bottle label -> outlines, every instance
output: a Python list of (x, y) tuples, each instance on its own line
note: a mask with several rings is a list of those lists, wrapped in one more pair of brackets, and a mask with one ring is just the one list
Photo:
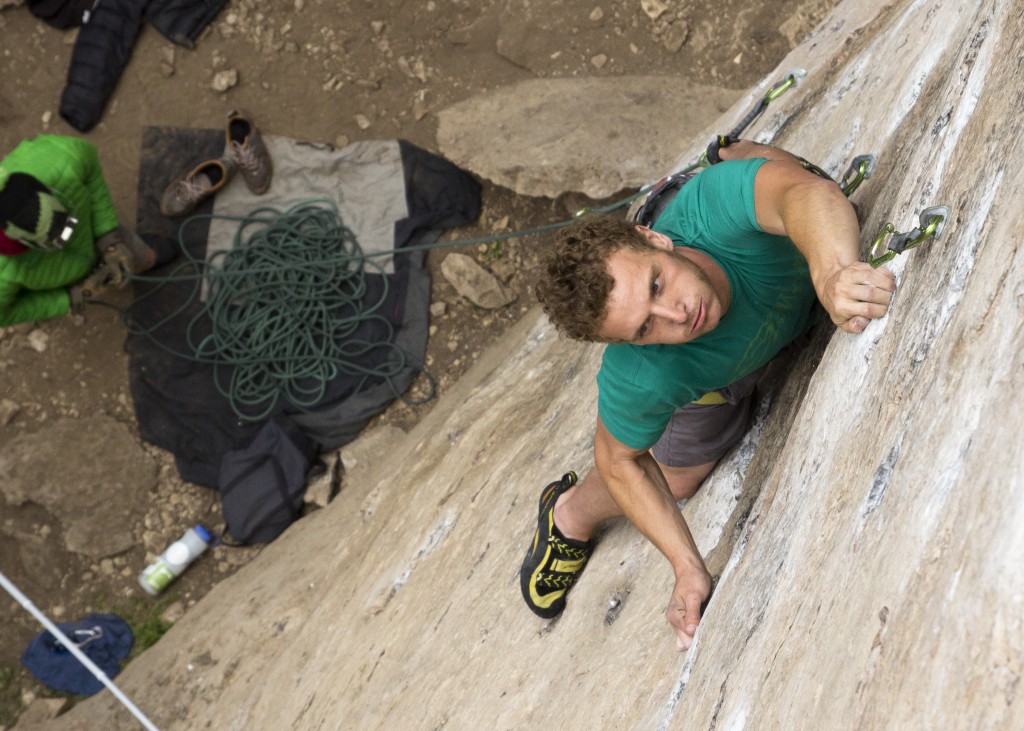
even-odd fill
[(144, 582), (156, 593), (161, 592), (176, 576), (167, 565), (159, 560), (143, 578)]

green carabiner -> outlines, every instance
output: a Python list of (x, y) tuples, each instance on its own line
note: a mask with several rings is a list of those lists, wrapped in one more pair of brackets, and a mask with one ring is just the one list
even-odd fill
[(843, 176), (840, 183), (840, 187), (845, 196), (849, 197), (860, 185), (865, 180), (871, 177), (875, 169), (877, 162), (877, 158), (872, 154), (863, 154), (855, 157), (850, 164)]
[(764, 97), (764, 103), (769, 103), (777, 99), (783, 93), (790, 88), (796, 86), (803, 77), (806, 76), (806, 71), (802, 69), (795, 69), (788, 72), (784, 80), (769, 90)]
[[(950, 207), (943, 205), (926, 208), (919, 214), (919, 226), (906, 233), (897, 233), (893, 223), (886, 223), (876, 238), (870, 250), (868, 260), (869, 264), (875, 268), (895, 258), (895, 256), (919, 245), (929, 238), (939, 238), (944, 228), (945, 222), (950, 216)], [(887, 245), (883, 246), (886, 235), (894, 235)]]

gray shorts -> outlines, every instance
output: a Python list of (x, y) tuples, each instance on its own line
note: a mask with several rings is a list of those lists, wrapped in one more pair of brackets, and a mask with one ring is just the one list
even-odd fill
[(766, 365), (724, 388), (707, 394), (699, 400), (676, 410), (658, 442), (650, 450), (659, 463), (672, 467), (684, 467), (695, 466), (717, 461), (741, 438), (748, 428), (755, 406), (754, 390), (759, 379), (767, 369)]

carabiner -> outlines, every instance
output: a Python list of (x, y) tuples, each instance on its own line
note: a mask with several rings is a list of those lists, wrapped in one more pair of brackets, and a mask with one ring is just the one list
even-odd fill
[[(919, 226), (906, 233), (897, 233), (893, 223), (886, 223), (876, 238), (870, 250), (868, 260), (871, 266), (875, 268), (904, 252), (919, 245), (929, 238), (939, 238), (950, 215), (950, 207), (943, 205), (926, 208), (919, 214)], [(886, 235), (893, 235), (887, 245), (883, 246)]]
[(877, 159), (874, 155), (869, 153), (856, 156), (852, 161), (840, 181), (840, 186), (845, 196), (849, 197), (860, 185), (863, 181), (871, 177), (877, 165)]

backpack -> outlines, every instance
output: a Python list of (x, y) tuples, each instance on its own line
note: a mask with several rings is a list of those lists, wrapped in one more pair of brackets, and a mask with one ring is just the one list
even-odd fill
[(223, 515), (229, 532), (236, 541), (245, 544), (271, 542), (299, 517), (303, 506), (307, 475), (316, 450), (312, 440), (291, 423), (271, 419), (265, 424), (249, 446), (225, 453), (221, 461), (217, 482), (222, 504)]

